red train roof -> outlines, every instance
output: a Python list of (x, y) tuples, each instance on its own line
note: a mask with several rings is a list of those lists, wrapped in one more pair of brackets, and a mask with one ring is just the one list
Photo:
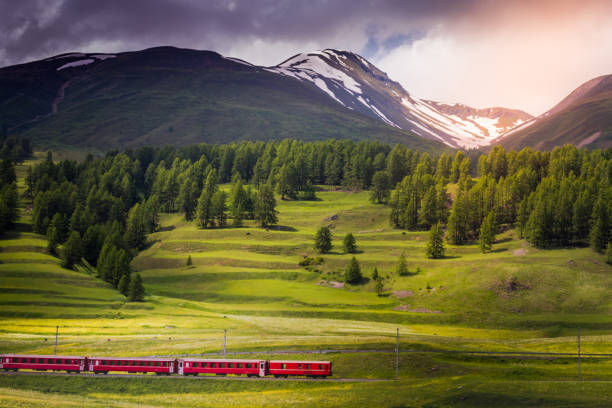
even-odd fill
[(187, 361), (192, 362), (190, 361), (199, 362), (215, 362), (248, 363), (256, 363), (265, 362), (266, 360), (244, 359), (208, 359), (202, 358), (204, 359), (194, 358), (180, 358), (179, 360)]
[(1, 357), (9, 357), (30, 358), (44, 358), (48, 359), (49, 358), (70, 359), (83, 359), (87, 357), (83, 356), (79, 356), (57, 355), (40, 355), (20, 354), (2, 354)]
[(88, 357), (89, 360), (109, 360), (132, 361), (173, 361), (177, 359), (175, 358), (167, 358), (145, 357), (99, 357), (91, 356), (93, 357)]
[(332, 362), (328, 361), (311, 361), (293, 360), (270, 360), (270, 363), (285, 363), (283, 364), (292, 363), (311, 364), (329, 364)]

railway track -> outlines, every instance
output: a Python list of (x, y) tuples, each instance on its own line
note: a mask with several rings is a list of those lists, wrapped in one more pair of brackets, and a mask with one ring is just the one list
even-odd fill
[(356, 378), (352, 379), (344, 378), (285, 378), (263, 377), (218, 376), (185, 376), (179, 375), (161, 376), (146, 374), (108, 374), (76, 373), (52, 372), (25, 371), (11, 372), (1, 371), (0, 374), (5, 375), (19, 375), (42, 376), (64, 376), (73, 377), (77, 376), (95, 378), (146, 378), (165, 379), (172, 378), (188, 380), (216, 380), (225, 381), (229, 380), (234, 381), (271, 381), (300, 382), (330, 382), (353, 383), (378, 382), (394, 381), (389, 379), (374, 379)]

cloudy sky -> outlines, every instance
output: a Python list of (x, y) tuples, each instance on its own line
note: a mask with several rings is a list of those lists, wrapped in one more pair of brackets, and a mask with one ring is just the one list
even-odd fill
[(351, 50), (369, 59), (418, 97), (451, 102), (461, 102), (477, 107), (501, 106), (519, 108), (534, 114), (542, 113), (583, 82), (599, 75), (612, 73), (612, 0), (390, 0), (386, 1), (362, 0), (103, 0), (0, 0), (0, 67), (70, 51), (99, 52), (119, 52), (163, 45), (212, 50), (263, 65), (274, 65), (299, 52), (328, 48)]

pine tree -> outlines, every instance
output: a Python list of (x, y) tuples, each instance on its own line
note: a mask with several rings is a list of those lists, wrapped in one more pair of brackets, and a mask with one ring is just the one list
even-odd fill
[(130, 280), (130, 276), (129, 274), (127, 275), (123, 275), (120, 281), (119, 282), (118, 289), (120, 293), (127, 297), (129, 294)]
[(345, 271), (344, 278), (344, 282), (353, 284), (358, 283), (362, 280), (362, 277), (359, 263), (355, 257), (352, 257)]
[(225, 192), (221, 190), (215, 192), (212, 198), (211, 203), (211, 218), (215, 218), (214, 219), (218, 227), (223, 227), (226, 225), (227, 218), (226, 211), (226, 199), (227, 197)]
[(378, 296), (381, 297), (384, 292), (384, 284), (383, 279), (379, 279), (381, 278), (375, 280), (375, 290)]
[(430, 227), (439, 221), (438, 210), (437, 197), (437, 193), (436, 188), (433, 186), (428, 189), (423, 198), (421, 202), (421, 207), (419, 213), (419, 219), (421, 224), (426, 227)]
[(611, 265), (612, 265), (612, 242), (609, 242), (607, 246), (606, 253), (606, 262)]
[(352, 233), (348, 233), (345, 237), (343, 241), (344, 252), (347, 253), (356, 253), (357, 251), (356, 241)]
[(267, 183), (261, 186), (259, 193), (258, 193), (255, 205), (255, 217), (263, 228), (278, 223), (276, 207), (276, 202), (271, 185)]
[(401, 276), (405, 276), (409, 275), (409, 271), (407, 265), (406, 259), (404, 255), (402, 254), (398, 257), (398, 262), (396, 267), (396, 271), (397, 275)]
[(214, 194), (217, 190), (216, 177), (216, 171), (212, 168), (208, 173), (204, 188), (201, 193), (197, 203), (196, 214), (197, 223), (200, 228), (206, 228), (211, 225), (213, 216), (212, 211), (212, 199)]
[(143, 284), (140, 274), (136, 273), (130, 282), (129, 289), (129, 301), (143, 301), (144, 299), (145, 290)]
[(325, 253), (329, 252), (332, 248), (332, 234), (330, 228), (327, 226), (321, 226), (318, 230), (315, 236), (315, 246), (314, 244), (315, 249), (321, 253)]
[(479, 239), (479, 247), (483, 253), (491, 250), (495, 237), (496, 226), (495, 221), (495, 215), (492, 210), (484, 219), (482, 223), (480, 228)]
[(376, 266), (373, 271), (372, 278), (374, 281), (378, 280), (380, 276), (379, 275), (377, 268)]
[(146, 227), (143, 221), (143, 209), (138, 202), (129, 210), (128, 217), (126, 224), (125, 239), (130, 248), (141, 249), (145, 246), (146, 238)]
[(375, 203), (385, 203), (388, 201), (391, 187), (391, 177), (387, 171), (377, 171), (374, 175), (372, 179), (372, 190), (370, 196), (370, 200)]
[(62, 266), (65, 268), (72, 269), (76, 263), (80, 263), (81, 259), (83, 256), (83, 244), (80, 235), (77, 231), (73, 231), (63, 247), (62, 254)]
[(590, 234), (590, 239), (591, 247), (596, 251), (601, 253), (605, 250), (610, 236), (610, 228), (607, 205), (601, 195), (597, 200), (593, 209), (592, 222), (593, 222)]
[(189, 267), (193, 265), (191, 254), (190, 256), (189, 254), (186, 262), (186, 266)]
[(526, 227), (529, 216), (528, 209), (527, 198), (524, 198), (520, 203), (518, 212), (517, 217), (517, 221), (519, 233), (519, 239), (523, 239), (525, 236)]
[(438, 222), (432, 226), (429, 236), (429, 240), (427, 246), (426, 254), (428, 258), (437, 259), (443, 258), (445, 250), (444, 246), (443, 237), (443, 233), (439, 222)]

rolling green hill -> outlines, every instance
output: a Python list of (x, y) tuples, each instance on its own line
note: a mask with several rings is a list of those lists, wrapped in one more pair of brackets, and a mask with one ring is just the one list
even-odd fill
[(612, 147), (612, 74), (595, 78), (585, 83), (576, 89), (562, 101), (546, 113), (506, 133), (493, 142), (506, 148), (518, 150), (528, 146), (541, 150), (551, 150), (555, 147), (570, 144), (580, 147), (595, 148), (605, 148)]
[(146, 145), (184, 145), (202, 142), (217, 143), (241, 140), (271, 140), (291, 137), (306, 140), (319, 140), (332, 137), (359, 140), (378, 140), (390, 143), (400, 143), (422, 150), (432, 151), (449, 150), (444, 145), (388, 125), (368, 116), (344, 108), (312, 84), (281, 76), (246, 63), (223, 57), (215, 52), (159, 47), (141, 51), (111, 55), (89, 54), (68, 54), (26, 64), (0, 69), (0, 108), (3, 128), (8, 132), (31, 138), (40, 146), (77, 146), (83, 148), (103, 150), (131, 148)]
[[(45, 253), (46, 238), (30, 232), (26, 200), (17, 230), (0, 238), (0, 299), (3, 321), (0, 337), (0, 352), (52, 353), (55, 326), (60, 325), (58, 354), (135, 356), (219, 352), (223, 347), (223, 329), (228, 329), (228, 352), (272, 351), (248, 357), (288, 358), (274, 351), (316, 349), (359, 349), (369, 351), (356, 354), (330, 353), (321, 355), (293, 354), (292, 359), (332, 359), (336, 378), (394, 379), (394, 357), (374, 350), (394, 348), (396, 328), (400, 328), (401, 349), (539, 351), (574, 352), (576, 328), (582, 327), (582, 353), (610, 353), (612, 323), (610, 291), (611, 267), (589, 248), (540, 250), (528, 246), (512, 229), (498, 235), (492, 251), (483, 255), (475, 244), (448, 246), (445, 259), (431, 260), (424, 256), (427, 232), (403, 232), (388, 226), (388, 209), (368, 202), (366, 192), (320, 191), (318, 201), (279, 201), (279, 227), (262, 229), (249, 220), (240, 228), (199, 229), (180, 214), (163, 214), (159, 231), (147, 237), (150, 245), (135, 258), (131, 266), (143, 276), (148, 294), (144, 303), (129, 302), (115, 290), (85, 270), (71, 271), (59, 267), (57, 258)], [(608, 382), (577, 382), (575, 360), (493, 358), (451, 354), (407, 353), (401, 355), (399, 381), (360, 383), (281, 381), (213, 381), (143, 378), (85, 378), (15, 375), (0, 375), (0, 406), (106, 406), (110, 403), (128, 407), (193, 405), (286, 406), (288, 401), (297, 406), (360, 406), (375, 400), (378, 406), (456, 406), (489, 407), (494, 400), (499, 407), (534, 406), (606, 406), (612, 372), (610, 360), (583, 359), (583, 379)], [(340, 251), (342, 237), (350, 231), (355, 235), (363, 274), (369, 278), (375, 265), (385, 278), (385, 295), (377, 297), (372, 281), (341, 287), (337, 283), (350, 257)], [(297, 265), (306, 256), (318, 256), (312, 248), (314, 232), (319, 225), (333, 225), (334, 247), (315, 271)], [(411, 276), (398, 276), (394, 270), (398, 255), (405, 253)], [(21, 192), (26, 167), (17, 167)], [(184, 265), (191, 254), (193, 266)]]

